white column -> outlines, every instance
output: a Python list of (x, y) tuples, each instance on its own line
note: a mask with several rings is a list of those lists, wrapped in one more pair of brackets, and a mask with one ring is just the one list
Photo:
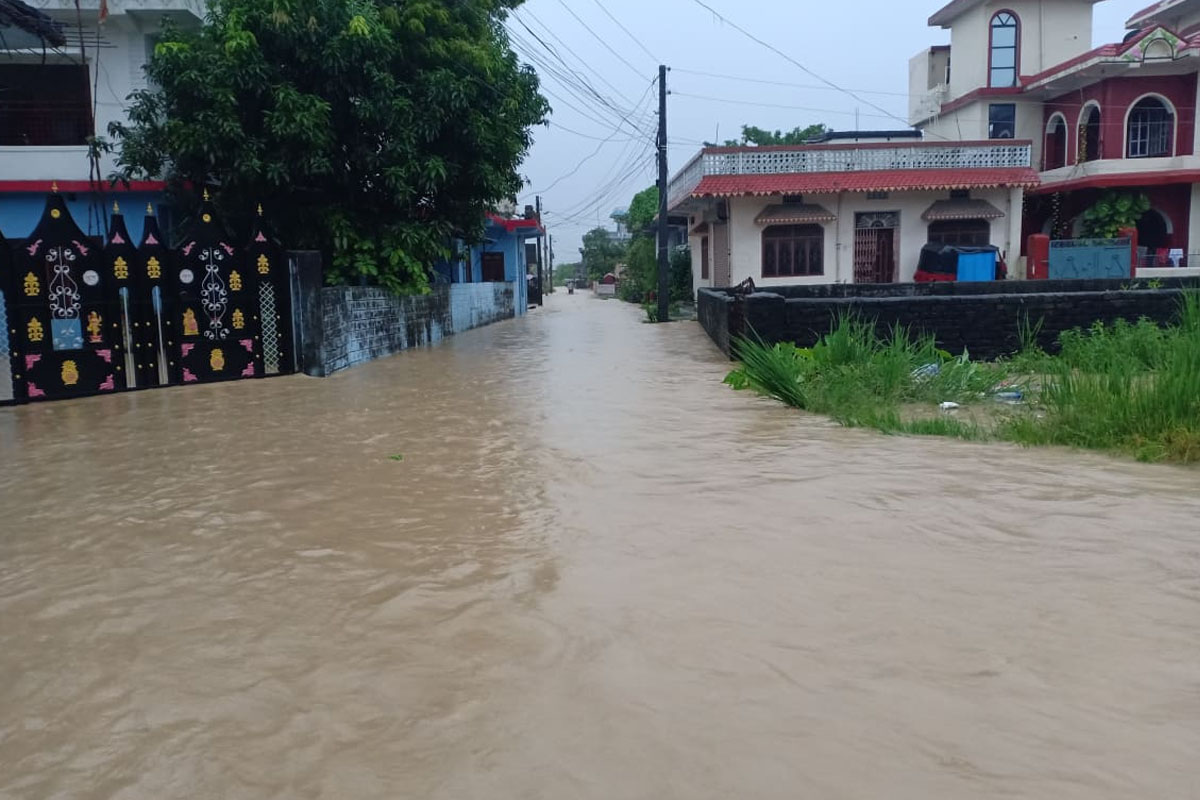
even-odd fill
[[(1193, 155), (1200, 155), (1200, 126), (1194, 126), (1193, 141)], [(1200, 119), (1200, 114), (1196, 109), (1200, 108), (1200, 81), (1197, 85), (1196, 102), (1193, 106), (1193, 110), (1187, 113), (1192, 114), (1194, 119)]]
[(1006, 263), (1008, 267), (1009, 277), (1025, 277), (1019, 267), (1021, 248), (1021, 240), (1023, 217), (1023, 201), (1025, 189), (1018, 187), (1009, 189), (1008, 212), (1008, 242), (1005, 249)]
[(1200, 263), (1192, 264), (1191, 253), (1200, 253), (1200, 184), (1192, 184), (1191, 199), (1189, 216), (1188, 241), (1185, 252), (1189, 257), (1187, 266), (1200, 266)]

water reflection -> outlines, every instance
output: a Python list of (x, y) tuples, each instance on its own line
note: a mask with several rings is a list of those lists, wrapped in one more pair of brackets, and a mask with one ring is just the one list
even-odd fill
[(558, 294), (543, 312), (335, 376), (168, 389), (0, 411), (0, 797), (468, 798), (1001, 797), (1107, 798), (1196, 796), (1194, 753), (1200, 751), (1200, 601), (1197, 473), (1072, 453), (882, 437), (841, 428), (720, 387), (726, 364), (693, 325), (643, 326), (632, 307)]

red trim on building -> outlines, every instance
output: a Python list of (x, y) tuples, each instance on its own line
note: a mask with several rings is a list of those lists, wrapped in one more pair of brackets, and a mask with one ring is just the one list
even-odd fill
[[(98, 189), (88, 180), (61, 180), (56, 182), (52, 180), (0, 180), (0, 192), (49, 193), (55, 183), (59, 192), (90, 192)], [(162, 181), (131, 181), (128, 186), (119, 182), (114, 186), (103, 185), (103, 192), (157, 192), (166, 189), (166, 183)]]
[[(1003, 97), (1019, 95), (1024, 91), (1021, 85), (1013, 87), (985, 87), (973, 90), (954, 100), (947, 103), (942, 106), (940, 113), (947, 114), (978, 100), (997, 97)], [(1018, 77), (1018, 83), (1023, 83), (1025, 79)], [(995, 145), (996, 141), (992, 140), (985, 143)]]
[(1045, 183), (1036, 188), (1030, 190), (1030, 194), (1049, 194), (1094, 188), (1142, 187), (1200, 183), (1200, 170), (1174, 170), (1176, 171), (1144, 172), (1087, 176), (1054, 183)]
[(516, 218), (509, 219), (501, 217), (497, 214), (489, 213), (487, 217), (489, 221), (503, 228), (509, 233), (516, 233), (523, 230), (531, 230), (541, 234), (545, 233), (545, 228), (534, 219)]
[[(1160, 29), (1186, 42), (1186, 37), (1182, 37), (1164, 26), (1157, 26), (1140, 32), (1135, 36), (1127, 41), (1119, 44), (1105, 44), (1034, 75), (1025, 78), (1024, 82), (1030, 85), (1044, 81), (1057, 76), (1071, 69), (1094, 59), (1119, 57), (1135, 47), (1145, 39)], [(1187, 42), (1188, 47), (1192, 43)]]
[(845, 192), (947, 190), (998, 187), (1035, 187), (1040, 183), (1037, 173), (1029, 168), (1009, 168), (1005, 169), (974, 169), (896, 170), (765, 175), (724, 175), (706, 176), (691, 194), (695, 197), (768, 196), (790, 194), (827, 194)]

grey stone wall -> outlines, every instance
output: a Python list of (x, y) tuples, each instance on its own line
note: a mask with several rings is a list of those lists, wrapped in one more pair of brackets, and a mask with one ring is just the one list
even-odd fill
[(786, 295), (775, 289), (729, 300), (725, 319), (708, 319), (701, 314), (701, 322), (717, 344), (727, 355), (739, 336), (752, 334), (768, 342), (790, 341), (805, 347), (814, 345), (844, 314), (852, 313), (875, 322), (878, 334), (885, 338), (896, 325), (933, 335), (941, 348), (956, 354), (968, 352), (975, 358), (989, 360), (1014, 353), (1020, 346), (1018, 330), (1022, 320), (1041, 325), (1038, 344), (1053, 353), (1062, 332), (1076, 328), (1085, 328), (1098, 321), (1109, 324), (1121, 319), (1133, 322), (1143, 317), (1165, 325), (1175, 319), (1185, 284), (1177, 282), (1170, 288), (1132, 289), (1127, 282), (1085, 281), (960, 284), (958, 293), (948, 288), (928, 293), (914, 293), (910, 286), (895, 286), (890, 294), (881, 287), (867, 287), (857, 296), (841, 287), (811, 291), (809, 287), (796, 287)]
[(436, 287), (429, 295), (397, 296), (375, 287), (320, 287), (312, 282), (307, 283), (301, 277), (301, 300), (296, 315), (302, 347), (304, 373), (314, 376), (324, 376), (411, 348), (433, 344), (450, 335), (513, 317), (516, 313), (514, 285), (510, 283), (456, 284)]

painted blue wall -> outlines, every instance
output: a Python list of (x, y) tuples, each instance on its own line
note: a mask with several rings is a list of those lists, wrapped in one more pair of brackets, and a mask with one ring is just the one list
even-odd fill
[[(23, 239), (30, 235), (41, 217), (45, 206), (46, 195), (42, 193), (0, 193), (0, 231), (7, 239)], [(157, 210), (163, 201), (162, 193), (134, 192), (113, 192), (104, 194), (103, 201), (110, 212), (114, 199), (119, 202), (128, 229), (135, 244), (140, 242), (146, 205), (151, 202)], [(63, 193), (67, 205), (77, 225), (88, 235), (103, 236), (107, 230), (96, 230), (104, 224), (97, 225), (92, 208), (93, 202), (99, 202), (92, 193)], [(101, 221), (107, 217), (100, 215)]]
[(486, 244), (472, 246), (470, 261), (464, 265), (463, 273), (470, 272), (470, 278), (462, 282), (480, 282), (482, 275), (482, 254), (486, 252), (499, 252), (504, 254), (505, 268), (505, 280), (515, 285), (515, 298), (516, 314), (521, 315), (526, 314), (528, 303), (527, 266), (525, 254), (525, 241), (531, 238), (528, 233), (510, 233), (501, 226), (489, 223), (486, 228)]

